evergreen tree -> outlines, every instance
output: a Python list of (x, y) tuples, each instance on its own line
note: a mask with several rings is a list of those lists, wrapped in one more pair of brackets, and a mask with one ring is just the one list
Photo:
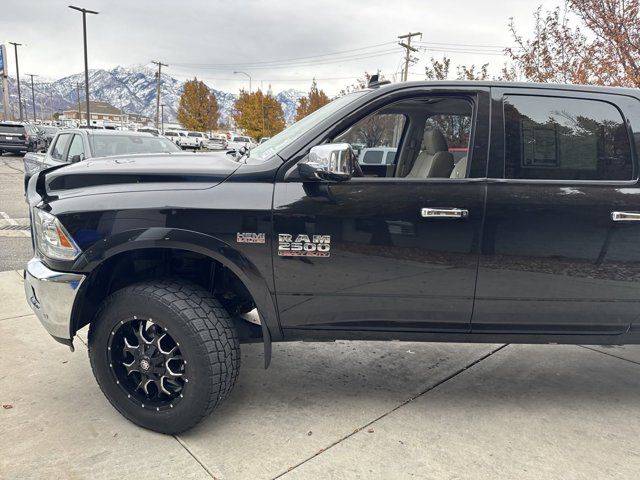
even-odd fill
[(296, 111), (296, 115), (295, 119), (296, 121), (300, 120), (306, 116), (322, 107), (330, 102), (329, 97), (325, 94), (323, 90), (318, 89), (316, 80), (314, 78), (308, 96), (300, 99), (300, 102)]
[(249, 93), (242, 89), (240, 95), (235, 104), (235, 111), (233, 117), (236, 125), (248, 135), (256, 139), (273, 136), (283, 130), (285, 126), (284, 115), (282, 107), (269, 90), (265, 95), (260, 89), (253, 93)]
[(217, 126), (219, 118), (219, 109), (217, 101), (215, 97), (208, 87), (202, 82), (195, 78), (185, 83), (183, 92), (180, 98), (177, 114), (177, 120), (181, 123), (183, 127), (189, 130), (200, 131), (209, 131), (214, 130)]

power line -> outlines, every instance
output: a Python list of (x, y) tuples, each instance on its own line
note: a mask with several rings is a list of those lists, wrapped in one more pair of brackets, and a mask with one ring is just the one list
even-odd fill
[(239, 63), (221, 63), (201, 64), (172, 62), (173, 65), (196, 66), (211, 66), (230, 67), (248, 65), (258, 65), (289, 62), (296, 62), (301, 60), (305, 60), (346, 54), (380, 47), (394, 44), (396, 42), (386, 42), (383, 43), (357, 48), (334, 52), (307, 56), (284, 59), (280, 59), (267, 61), (262, 60), (258, 61)]
[(494, 56), (505, 56), (505, 54), (500, 52), (492, 51), (472, 50), (452, 49), (440, 48), (422, 47), (418, 47), (423, 51), (450, 53), (474, 54)]
[(398, 53), (396, 49), (391, 49), (375, 52), (366, 52), (338, 58), (334, 59), (324, 59), (313, 61), (282, 63), (261, 64), (257, 65), (244, 63), (242, 64), (225, 65), (211, 64), (189, 64), (185, 63), (179, 64), (171, 64), (175, 67), (217, 70), (229, 70), (233, 68), (256, 69), (273, 69), (299, 67), (334, 64), (349, 61), (354, 61), (385, 56)]

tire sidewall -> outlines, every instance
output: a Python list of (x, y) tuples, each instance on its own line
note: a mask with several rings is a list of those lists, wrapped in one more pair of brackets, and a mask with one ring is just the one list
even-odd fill
[[(100, 387), (117, 410), (130, 420), (144, 427), (167, 433), (172, 433), (184, 430), (186, 426), (193, 423), (193, 413), (207, 410), (207, 400), (211, 395), (213, 386), (209, 380), (212, 366), (208, 364), (204, 346), (189, 334), (187, 321), (176, 310), (154, 298), (129, 291), (120, 291), (108, 298), (95, 319), (90, 337), (89, 354), (92, 367)], [(142, 408), (137, 400), (129, 399), (123, 387), (117, 384), (115, 375), (110, 366), (108, 347), (111, 333), (118, 324), (134, 318), (143, 319), (150, 319), (166, 330), (179, 345), (180, 351), (186, 363), (186, 382), (183, 391), (183, 397), (174, 403), (174, 408), (157, 411), (148, 407)]]

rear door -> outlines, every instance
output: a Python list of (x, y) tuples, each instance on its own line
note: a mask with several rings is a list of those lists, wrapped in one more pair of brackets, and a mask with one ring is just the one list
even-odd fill
[(640, 196), (634, 132), (639, 132), (640, 103), (631, 97), (544, 89), (507, 89), (492, 89), (494, 109), (493, 148), (490, 161), (486, 211), (472, 328), (475, 332), (555, 333), (622, 333), (640, 316), (640, 221)]

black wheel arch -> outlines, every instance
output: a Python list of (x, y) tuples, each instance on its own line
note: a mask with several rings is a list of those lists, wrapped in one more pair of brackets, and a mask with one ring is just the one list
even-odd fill
[[(131, 271), (127, 269), (131, 259), (149, 254), (153, 258), (163, 257), (167, 260), (192, 257), (208, 261), (212, 267), (231, 274), (246, 290), (255, 304), (261, 321), (261, 339), (265, 346), (265, 368), (269, 365), (272, 339), (279, 340), (282, 336), (274, 297), (263, 274), (259, 270), (247, 257), (224, 242), (196, 232), (174, 231), (168, 237), (166, 229), (146, 229), (144, 236), (127, 232), (116, 235), (91, 247), (75, 262), (76, 270), (83, 270), (87, 277), (80, 287), (73, 309), (70, 328), (71, 337), (75, 335), (78, 330), (92, 321), (102, 300), (115, 291), (141, 280), (172, 276), (161, 272), (146, 272), (142, 275), (131, 275)], [(255, 337), (255, 326), (248, 326), (245, 333), (250, 337), (247, 341), (261, 341)]]

